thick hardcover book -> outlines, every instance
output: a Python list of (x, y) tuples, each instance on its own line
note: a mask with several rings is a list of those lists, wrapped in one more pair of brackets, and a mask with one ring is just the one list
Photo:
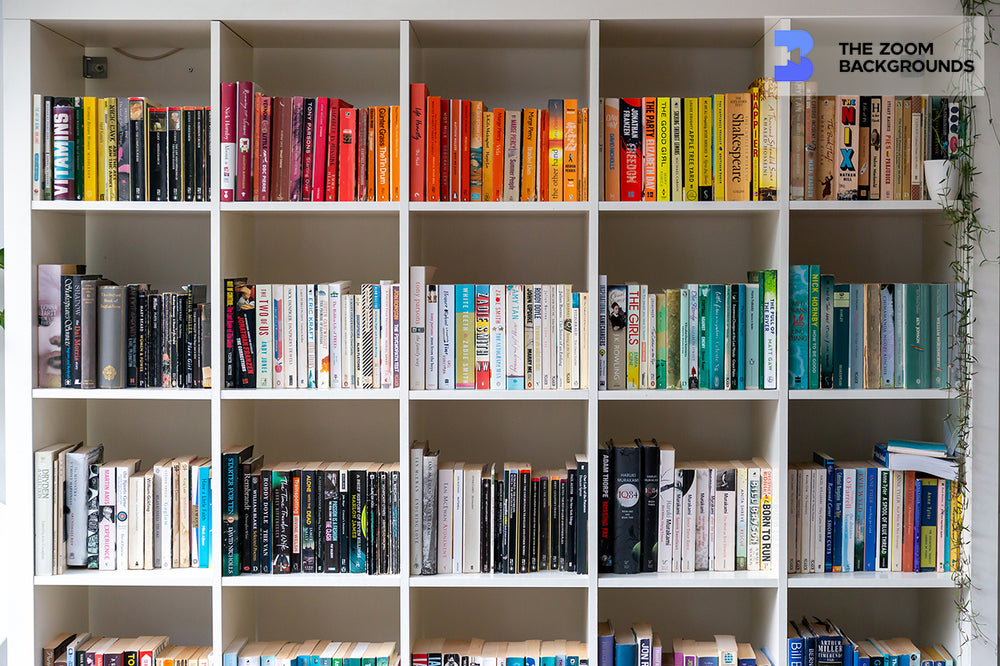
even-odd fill
[(851, 200), (858, 199), (859, 179), (858, 167), (859, 115), (859, 98), (855, 96), (837, 96), (835, 111), (837, 117), (836, 146), (837, 161), (836, 200)]
[(752, 175), (752, 161), (751, 154), (752, 134), (750, 112), (750, 95), (746, 93), (726, 94), (725, 119), (725, 142), (726, 148), (725, 177), (726, 181), (725, 192), (727, 201), (749, 201)]
[(98, 311), (97, 388), (124, 388), (126, 379), (125, 351), (126, 343), (125, 299), (123, 286), (111, 284), (100, 284), (97, 293), (97, 305)]
[(289, 180), (287, 201), (303, 201), (303, 157), (305, 133), (304, 110), (304, 97), (294, 95), (291, 99), (291, 132), (290, 136), (291, 148), (288, 176)]
[(148, 146), (148, 159), (147, 196), (150, 201), (169, 201), (168, 187), (169, 169), (169, 151), (167, 117), (167, 109), (159, 107), (150, 107), (147, 112), (148, 132), (149, 141)]
[(229, 448), (222, 455), (222, 484), (223, 498), (222, 539), (223, 575), (228, 576), (238, 575), (240, 571), (241, 536), (240, 529), (240, 477), (242, 464), (252, 456), (253, 445)]
[(614, 504), (612, 523), (613, 546), (612, 555), (613, 572), (623, 574), (640, 572), (642, 522), (641, 518), (642, 506), (640, 499), (642, 480), (641, 449), (634, 443), (624, 443), (611, 445), (612, 457)]
[(819, 299), (820, 313), (820, 342), (819, 355), (820, 367), (819, 388), (833, 388), (834, 361), (834, 275), (820, 275), (820, 295)]
[(642, 194), (642, 100), (638, 98), (621, 98), (619, 102), (620, 106), (620, 167), (620, 200), (625, 201), (641, 201)]
[(603, 129), (603, 136), (604, 140), (601, 146), (603, 153), (603, 199), (607, 201), (620, 201), (620, 167), (621, 153), (619, 149), (620, 135), (620, 107), (618, 98), (605, 98), (602, 111), (604, 120)]
[(640, 446), (641, 456), (641, 530), (639, 570), (645, 572), (657, 572), (658, 514), (659, 510), (660, 462), (660, 456), (659, 445), (655, 440), (644, 442), (637, 440), (636, 444)]

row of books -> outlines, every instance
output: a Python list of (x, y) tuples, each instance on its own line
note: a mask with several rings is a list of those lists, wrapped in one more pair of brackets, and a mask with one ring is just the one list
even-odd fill
[(932, 457), (923, 446), (915, 448), (906, 441), (891, 440), (875, 447), (874, 461), (838, 462), (825, 453), (814, 453), (812, 462), (789, 465), (789, 573), (873, 571), (916, 572), (947, 572), (957, 565), (961, 538), (962, 500), (956, 481), (957, 471), (953, 461), (942, 458), (942, 478), (904, 468), (912, 466), (895, 459), (890, 469), (888, 457), (902, 451), (919, 451), (909, 457)]
[(700, 641), (676, 638), (672, 641), (672, 652), (664, 652), (659, 634), (647, 623), (635, 623), (630, 628), (615, 630), (609, 620), (598, 624), (598, 666), (686, 666), (690, 664), (696, 666), (771, 666), (772, 662), (762, 647), (754, 649), (750, 643), (737, 643), (736, 637), (731, 635), (715, 635), (713, 641)]
[(790, 109), (790, 197), (794, 200), (916, 200), (928, 198), (924, 180), (924, 160), (950, 159), (960, 147), (964, 131), (959, 99), (930, 96), (894, 96), (818, 95), (815, 82), (792, 82), (791, 86)]
[(599, 388), (603, 390), (644, 389), (775, 389), (777, 380), (777, 281), (775, 269), (748, 273), (749, 284), (716, 285), (690, 284), (678, 289), (665, 289), (658, 293), (641, 284), (609, 285), (606, 274), (599, 277), (598, 368)]
[(35, 94), (33, 113), (32, 200), (135, 201), (208, 201), (210, 189), (210, 107), (162, 107), (142, 97), (54, 97)]
[(245, 637), (238, 637), (227, 646), (223, 654), (222, 666), (262, 666), (266, 665), (285, 666), (397, 666), (400, 658), (396, 642), (344, 642), (324, 640), (311, 640), (299, 643), (282, 641), (264, 642), (251, 642)]
[(432, 666), (466, 664), (470, 666), (587, 666), (589, 662), (586, 642), (569, 640), (532, 640), (517, 642), (487, 642), (480, 639), (465, 640), (419, 639), (413, 643), (411, 654), (411, 666)]
[(791, 389), (945, 388), (948, 384), (950, 354), (949, 331), (955, 331), (954, 285), (917, 283), (836, 284), (834, 275), (821, 274), (819, 265), (792, 265), (789, 274), (789, 385)]
[(430, 95), (427, 84), (410, 84), (410, 201), (587, 201), (588, 186), (589, 113), (587, 107), (578, 107), (577, 99), (549, 99), (546, 108), (488, 109), (482, 101), (451, 99)]
[(410, 390), (453, 389), (510, 390), (587, 389), (589, 374), (589, 295), (585, 292), (573, 292), (570, 284), (546, 285), (430, 284), (434, 277), (435, 267), (415, 266), (411, 268), (410, 337)]
[(133, 459), (104, 462), (104, 445), (85, 445), (81, 443), (57, 443), (35, 451), (35, 575), (63, 574), (70, 567), (111, 570), (170, 568), (209, 568), (212, 533), (211, 465), (207, 457), (187, 456), (163, 459), (141, 472), (141, 460)]
[(351, 281), (311, 284), (247, 284), (246, 278), (225, 279), (225, 387), (230, 388), (298, 388), (347, 389), (398, 388), (400, 373), (400, 303), (399, 284), (384, 280), (377, 284), (361, 284), (360, 294), (351, 294)]
[(820, 620), (815, 617), (811, 620), (789, 621), (787, 637), (787, 666), (807, 666), (811, 664), (828, 664), (832, 666), (894, 666), (899, 663), (914, 666), (955, 666), (955, 660), (947, 649), (941, 644), (919, 648), (908, 638), (877, 639), (871, 638), (855, 641), (829, 620)]
[(253, 455), (253, 445), (232, 447), (223, 452), (223, 520), (222, 551), (224, 576), (257, 573), (337, 573), (398, 574), (400, 570), (400, 473), (398, 463), (288, 462), (265, 464), (263, 455)]
[(700, 461), (677, 463), (673, 446), (652, 440), (636, 440), (629, 442), (608, 442), (598, 450), (599, 524), (598, 537), (599, 571), (603, 573), (630, 574), (643, 572), (764, 571), (772, 569), (774, 532), (772, 520), (774, 484), (770, 465), (761, 457), (746, 461)]
[(602, 137), (603, 177), (602, 201), (773, 201), (777, 199), (778, 127), (777, 83), (772, 79), (759, 77), (750, 85), (749, 92), (686, 98), (670, 97), (602, 98), (604, 121)]
[(525, 573), (550, 570), (587, 574), (587, 459), (580, 453), (562, 469), (545, 471), (533, 470), (529, 463), (480, 464), (476, 463), (439, 463), (439, 452), (430, 450), (425, 441), (411, 447), (411, 522), (412, 574), (491, 573)]
[(39, 387), (92, 388), (206, 388), (211, 386), (210, 310), (206, 285), (187, 285), (179, 292), (160, 292), (145, 284), (119, 285), (99, 275), (86, 275), (84, 265), (41, 264), (38, 268), (38, 340), (37, 367)]
[(242, 201), (398, 201), (400, 159), (399, 106), (355, 107), (342, 99), (322, 97), (270, 97), (251, 81), (221, 83), (221, 170), (220, 197), (223, 202)]
[(169, 636), (141, 636), (134, 638), (122, 638), (97, 636), (87, 632), (59, 634), (42, 648), (42, 666), (89, 666), (97, 663), (106, 666), (127, 666), (131, 664), (142, 664), (146, 666), (213, 666), (212, 648), (169, 645)]

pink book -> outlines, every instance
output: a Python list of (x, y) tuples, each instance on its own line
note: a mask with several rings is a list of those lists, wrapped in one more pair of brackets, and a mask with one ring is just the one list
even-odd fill
[(337, 201), (339, 197), (339, 174), (340, 114), (340, 108), (352, 108), (350, 104), (339, 98), (331, 98), (328, 102), (328, 112), (326, 166), (325, 201)]
[(232, 202), (234, 198), (237, 155), (236, 150), (236, 82), (222, 82), (221, 87), (221, 126), (220, 131), (221, 153), (221, 171), (220, 190), (221, 202)]
[(311, 181), (312, 185), (311, 201), (324, 201), (326, 171), (327, 129), (328, 119), (328, 98), (320, 97), (316, 98), (315, 131), (313, 166)]
[(251, 201), (253, 192), (252, 179), (252, 165), (253, 147), (252, 143), (254, 106), (254, 83), (247, 81), (239, 81), (237, 85), (237, 114), (236, 118), (237, 158), (236, 189), (235, 201)]
[(312, 201), (312, 184), (315, 144), (316, 110), (316, 98), (303, 98), (302, 141), (302, 201)]
[(260, 183), (259, 188), (259, 201), (270, 201), (271, 144), (272, 98), (264, 95), (261, 99), (260, 130), (260, 143), (258, 148), (259, 162), (258, 178)]
[(296, 96), (291, 98), (291, 111), (292, 115), (291, 122), (291, 157), (289, 173), (290, 186), (289, 191), (289, 201), (302, 201), (303, 165), (303, 148), (304, 130), (303, 107), (303, 97)]
[(426, 125), (426, 109), (428, 89), (426, 84), (410, 84), (410, 193), (411, 201), (425, 201), (425, 171), (427, 126)]

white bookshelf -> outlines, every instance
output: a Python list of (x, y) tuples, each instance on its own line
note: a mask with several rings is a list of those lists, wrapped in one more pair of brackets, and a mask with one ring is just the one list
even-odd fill
[[(954, 647), (960, 643), (950, 575), (936, 574), (791, 575), (787, 573), (786, 466), (822, 448), (838, 458), (863, 458), (877, 437), (936, 438), (950, 397), (943, 391), (787, 391), (784, 354), (780, 355), (778, 391), (598, 392), (594, 361), (587, 391), (507, 392), (410, 391), (405, 343), (400, 390), (225, 390), (221, 386), (222, 279), (240, 273), (259, 283), (394, 279), (408, 294), (409, 265), (436, 265), (436, 282), (565, 283), (591, 294), (591, 350), (597, 349), (597, 275), (666, 287), (688, 282), (737, 282), (751, 269), (776, 268), (779, 287), (779, 349), (786, 350), (788, 265), (815, 262), (844, 281), (932, 281), (948, 277), (940, 213), (934, 202), (789, 202), (785, 164), (778, 202), (644, 203), (598, 202), (600, 96), (693, 95), (742, 90), (766, 65), (764, 45), (782, 10), (776, 0), (738, 9), (720, 0), (662, 4), (646, 0), (621, 8), (584, 2), (514, 0), (492, 6), (356, 4), (343, 10), (317, 2), (287, 7), (255, 0), (223, 8), (185, 1), (138, 8), (109, 2), (7, 0), (4, 9), (4, 210), (7, 269), (6, 389), (7, 495), (13, 540), (32, 543), (32, 450), (63, 439), (102, 441), (111, 455), (154, 459), (188, 452), (211, 456), (218, 471), (224, 447), (249, 442), (268, 459), (397, 461), (408, 479), (410, 441), (428, 439), (446, 461), (528, 460), (544, 469), (586, 452), (590, 462), (589, 574), (409, 576), (408, 483), (402, 483), (401, 576), (346, 575), (220, 576), (221, 517), (214, 517), (213, 570), (74, 572), (58, 577), (33, 576), (30, 557), (19, 558), (9, 573), (10, 664), (37, 664), (41, 645), (60, 631), (83, 630), (110, 635), (168, 634), (178, 643), (212, 645), (218, 658), (232, 637), (398, 641), (404, 666), (414, 639), (438, 636), (513, 640), (561, 638), (588, 641), (591, 664), (596, 664), (596, 624), (607, 617), (619, 626), (646, 619), (667, 639), (729, 633), (763, 647), (783, 665), (786, 619), (804, 614), (828, 615), (853, 635), (905, 635)], [(549, 97), (576, 97), (591, 110), (590, 201), (576, 203), (409, 203), (407, 145), (401, 147), (400, 203), (218, 203), (218, 113), (212, 111), (212, 202), (175, 204), (30, 202), (30, 94), (148, 95), (162, 102), (219, 106), (219, 82), (252, 79), (271, 94), (337, 95), (358, 105), (400, 104), (406, 117), (409, 82), (427, 82), (435, 95), (482, 99), (491, 107), (541, 106)], [(597, 448), (603, 440), (655, 436), (676, 446), (679, 460), (766, 457), (775, 471), (775, 552), (772, 572), (597, 575)], [(211, 285), (214, 388), (210, 390), (79, 391), (35, 388), (35, 266), (78, 262), (121, 281), (149, 281), (161, 289), (199, 282)], [(998, 268), (984, 264), (976, 268), (976, 400), (970, 522), (975, 607), (988, 638), (969, 644), (963, 665), (996, 663), (997, 600)], [(1000, 172), (1000, 149), (986, 140), (976, 154), (990, 183), (982, 187), (981, 219), (1000, 219), (994, 176)], [(111, 77), (103, 81), (80, 78), (81, 55), (107, 55)], [(941, 14), (938, 2), (892, 0), (886, 14)], [(185, 50), (164, 60), (133, 61), (112, 50), (120, 46), (148, 56), (177, 45)], [(787, 107), (783, 103), (779, 155), (787, 154)], [(985, 240), (987, 254), (998, 254), (995, 234)], [(995, 67), (987, 84), (1000, 91)], [(217, 473), (214, 507), (222, 506)]]

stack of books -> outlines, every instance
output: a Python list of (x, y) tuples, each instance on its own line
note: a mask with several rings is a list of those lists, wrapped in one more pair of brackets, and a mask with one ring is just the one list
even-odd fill
[(822, 621), (815, 617), (811, 620), (804, 618), (800, 622), (788, 621), (787, 666), (804, 666), (821, 663), (866, 666), (888, 666), (892, 664), (906, 664), (926, 666), (955, 666), (955, 661), (950, 652), (941, 644), (919, 648), (908, 638), (895, 638), (882, 640), (871, 638), (856, 641), (848, 636), (829, 620)]
[(663, 651), (663, 647), (659, 634), (653, 631), (649, 623), (636, 623), (629, 629), (614, 630), (610, 622), (605, 621), (598, 624), (598, 666), (663, 666), (677, 664), (696, 664), (700, 666), (769, 666), (773, 663), (762, 648), (754, 649), (750, 643), (738, 643), (733, 635), (715, 635), (712, 641), (699, 641), (684, 639), (674, 639), (672, 643), (672, 653)]
[(400, 660), (396, 642), (377, 643), (359, 642), (343, 642), (323, 640), (311, 640), (300, 643), (279, 641), (273, 642), (248, 642), (247, 638), (241, 637), (233, 640), (224, 651), (222, 666), (261, 666), (273, 664), (313, 664), (317, 666), (397, 666)]
[(121, 638), (98, 636), (85, 632), (60, 634), (42, 648), (42, 666), (78, 666), (97, 663), (110, 664), (140, 664), (152, 666), (182, 663), (191, 666), (213, 666), (213, 655), (211, 647), (189, 647), (170, 645), (168, 636), (142, 636), (135, 638)]
[(431, 666), (443, 664), (475, 664), (479, 666), (499, 666), (503, 664), (522, 664), (526, 666), (555, 666), (560, 663), (569, 666), (584, 666), (588, 665), (587, 646), (585, 641), (560, 640), (548, 641), (531, 640), (519, 642), (486, 642), (481, 639), (463, 640), (421, 639), (414, 642), (411, 653), (411, 666)]
[(722, 390), (777, 389), (777, 272), (773, 270), (748, 272), (749, 284), (689, 284), (679, 289), (665, 289), (658, 293), (641, 284), (609, 285), (606, 274), (599, 277), (598, 376), (600, 390), (711, 389)]

